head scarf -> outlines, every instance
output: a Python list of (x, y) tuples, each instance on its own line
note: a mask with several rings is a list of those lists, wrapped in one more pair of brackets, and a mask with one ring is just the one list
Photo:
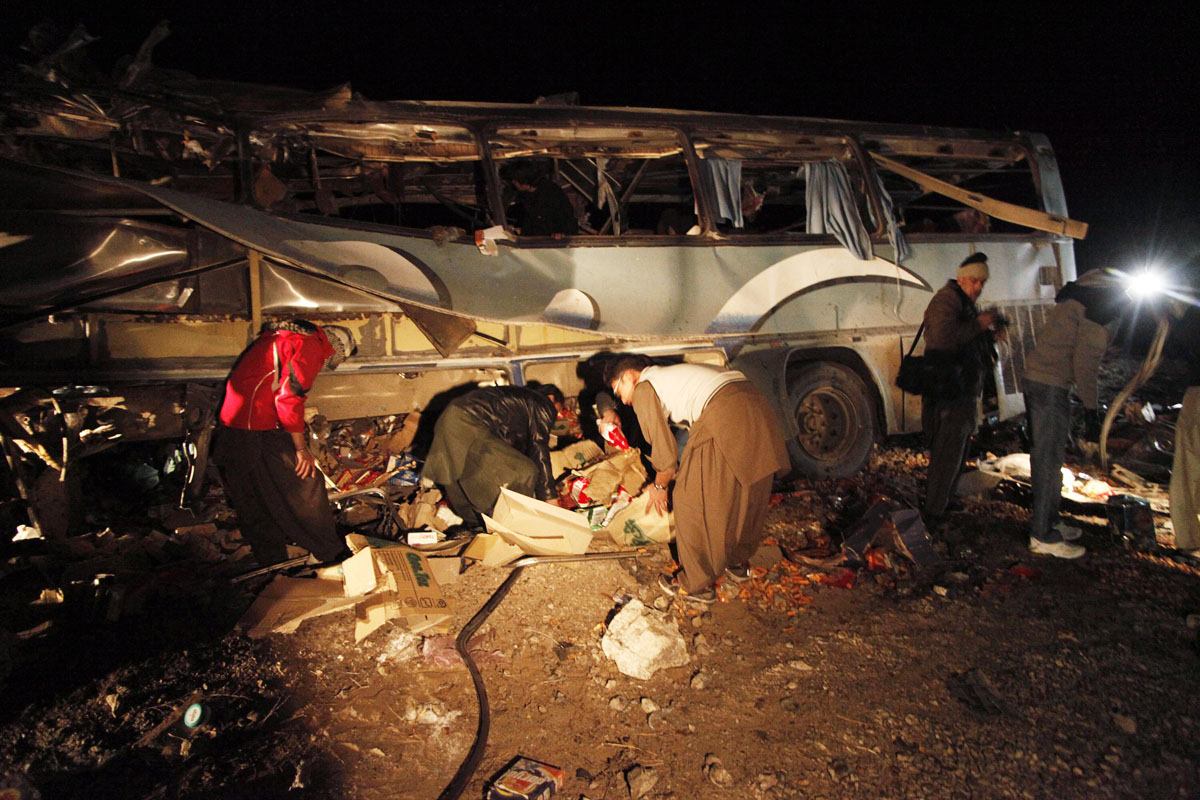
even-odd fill
[(329, 358), (327, 363), (330, 369), (335, 368), (356, 352), (356, 347), (351, 332), (345, 327), (333, 325), (326, 325), (321, 328), (335, 352)]

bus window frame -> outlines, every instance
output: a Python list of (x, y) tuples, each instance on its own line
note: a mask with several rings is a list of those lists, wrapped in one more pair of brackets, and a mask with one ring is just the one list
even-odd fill
[[(1041, 172), (1042, 166), (1032, 145), (1021, 139), (1008, 140), (982, 139), (948, 139), (944, 137), (904, 135), (876, 137), (872, 143), (876, 145), (876, 151), (893, 159), (923, 155), (932, 158), (975, 160), (987, 160), (989, 148), (1001, 147), (1019, 151), (1023, 156), (1010, 162), (1014, 164), (1023, 162), (1028, 165), (1031, 181), (1032, 196), (1038, 201), (1033, 209), (1048, 214), (1046, 193)], [(901, 229), (909, 242), (931, 242), (972, 241), (984, 238), (990, 241), (1014, 241), (1018, 240), (1049, 241), (1055, 238), (1056, 234), (1031, 228), (980, 232), (958, 231), (921, 231), (906, 227)], [(939, 147), (968, 148), (973, 152), (944, 153), (933, 149), (927, 153), (884, 151), (878, 149), (879, 140), (895, 141), (912, 141), (943, 142)], [(863, 153), (877, 172), (887, 171), (867, 155), (865, 147)], [(924, 172), (920, 167), (905, 164), (913, 169)], [(936, 192), (926, 192), (922, 197), (936, 194)], [(955, 202), (949, 198), (942, 198), (949, 202)], [(971, 208), (963, 204), (962, 209)]]
[(618, 118), (608, 122), (591, 120), (577, 121), (568, 117), (550, 124), (556, 127), (594, 128), (612, 127), (644, 129), (670, 133), (676, 137), (686, 164), (689, 181), (700, 208), (697, 217), (701, 230), (699, 234), (600, 234), (578, 233), (572, 235), (546, 236), (523, 235), (514, 230), (508, 220), (503, 198), (505, 182), (500, 176), (500, 165), (507, 160), (493, 158), (492, 141), (500, 129), (514, 127), (547, 127), (548, 123), (532, 122), (526, 119), (507, 119), (491, 120), (479, 130), (485, 160), (485, 173), (490, 183), (489, 198), (492, 204), (493, 217), (514, 240), (504, 243), (510, 247), (514, 243), (523, 248), (584, 247), (607, 247), (627, 245), (648, 246), (712, 246), (711, 229), (704, 214), (707, 198), (701, 182), (694, 149), (686, 131), (678, 125), (670, 124), (633, 125)]
[[(696, 129), (689, 132), (689, 145), (698, 167), (699, 159), (694, 140), (719, 133), (734, 134), (796, 136), (818, 136), (841, 139), (847, 144), (864, 179), (864, 189), (863, 198), (869, 206), (872, 217), (878, 222), (873, 228), (870, 219), (861, 220), (867, 229), (872, 242), (884, 242), (887, 237), (887, 225), (882, 216), (882, 207), (872, 180), (874, 163), (866, 154), (857, 136), (841, 131), (828, 131), (782, 130), (775, 128), (766, 128), (754, 130), (742, 127), (724, 127)], [(784, 231), (770, 231), (759, 233), (741, 233), (730, 235), (715, 233), (723, 244), (749, 246), (789, 244), (794, 245), (842, 245), (832, 234), (799, 233)], [(704, 189), (705, 230), (715, 232), (716, 207), (715, 198), (711, 196), (711, 188), (705, 182)]]

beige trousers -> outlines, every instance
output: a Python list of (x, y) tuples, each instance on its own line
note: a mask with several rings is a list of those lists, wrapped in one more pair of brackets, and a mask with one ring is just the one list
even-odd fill
[(1200, 549), (1200, 386), (1188, 387), (1183, 399), (1182, 408), (1177, 421), (1172, 479), (1170, 485), (1171, 518), (1174, 529), (1176, 547), (1180, 549)]

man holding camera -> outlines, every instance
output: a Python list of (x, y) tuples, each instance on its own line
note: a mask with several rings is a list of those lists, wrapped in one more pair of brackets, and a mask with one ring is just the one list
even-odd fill
[(990, 275), (985, 253), (973, 253), (960, 264), (956, 276), (933, 296), (924, 314), (925, 356), (942, 367), (942, 389), (936, 397), (927, 395), (922, 398), (922, 426), (930, 446), (930, 455), (925, 498), (922, 513), (928, 523), (935, 523), (943, 517), (965, 460), (969, 441), (977, 423), (979, 402), (983, 393), (986, 372), (991, 369), (995, 358), (994, 343), (1003, 339), (1005, 334), (1004, 321), (995, 310), (979, 312), (976, 303)]

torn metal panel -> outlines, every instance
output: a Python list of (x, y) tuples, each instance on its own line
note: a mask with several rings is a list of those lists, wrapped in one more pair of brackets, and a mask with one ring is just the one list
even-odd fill
[(397, 313), (401, 311), (401, 305), (358, 290), (334, 283), (295, 269), (266, 261), (261, 265), (262, 295), (261, 306), (263, 313), (272, 315), (287, 314), (302, 315), (318, 310), (323, 313)]
[(1081, 239), (1086, 238), (1087, 224), (1060, 216), (1004, 202), (960, 187), (906, 166), (873, 152), (870, 156), (882, 166), (917, 183), (927, 190), (946, 196), (991, 216), (1031, 228)]
[(416, 306), (405, 306), (404, 309), (409, 318), (434, 346), (443, 357), (449, 357), (453, 352), (476, 332), (476, 323), (469, 318), (443, 314)]
[[(181, 309), (190, 296), (190, 289), (178, 281), (178, 276), (220, 265), (240, 256), (240, 248), (226, 238), (205, 232), (139, 221), (101, 217), (92, 218), (54, 214), (0, 213), (0, 316), (27, 316), (40, 312), (49, 313), (68, 305), (75, 305), (123, 291), (129, 291), (159, 280), (173, 279), (131, 300), (130, 310)], [(202, 251), (209, 262), (197, 263), (197, 255)], [(201, 246), (200, 238), (209, 239)]]

